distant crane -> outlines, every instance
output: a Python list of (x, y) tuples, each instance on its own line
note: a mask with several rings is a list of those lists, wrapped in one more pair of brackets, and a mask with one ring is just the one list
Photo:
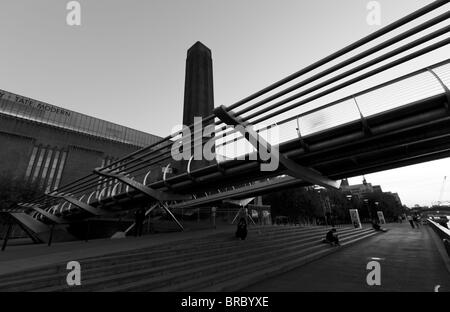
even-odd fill
[(438, 202), (437, 200), (437, 205), (440, 206), (444, 203), (445, 203), (446, 205), (447, 201), (442, 201), (444, 193), (446, 182), (446, 178), (447, 178), (445, 175), (442, 183), (440, 192)]

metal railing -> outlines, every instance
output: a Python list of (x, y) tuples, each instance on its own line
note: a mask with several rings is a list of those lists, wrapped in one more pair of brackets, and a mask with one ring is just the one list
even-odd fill
[(444, 245), (448, 255), (450, 258), (450, 230), (441, 225), (429, 218), (428, 220), (427, 220), (433, 229), (438, 235), (442, 241)]

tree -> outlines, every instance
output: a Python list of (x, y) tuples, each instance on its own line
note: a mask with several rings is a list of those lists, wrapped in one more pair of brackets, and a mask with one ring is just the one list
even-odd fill
[(303, 221), (312, 222), (319, 218), (324, 218), (325, 216), (326, 208), (325, 197), (312, 187), (303, 187), (301, 188), (293, 188), (280, 191), (263, 196), (264, 203), (271, 205), (271, 209), (273, 220), (275, 220), (276, 216), (287, 216), (291, 222), (296, 222)]
[(10, 174), (7, 173), (0, 175), (0, 209), (5, 209), (10, 208), (16, 204), (20, 202), (26, 202), (31, 200), (41, 195), (43, 195), (44, 191), (42, 187), (38, 183), (28, 182), (23, 179), (15, 177)]
[(376, 192), (364, 194), (361, 198), (357, 196), (349, 196), (340, 190), (309, 187), (297, 188), (287, 189), (263, 196), (263, 201), (267, 204), (271, 205), (273, 220), (279, 215), (286, 216), (292, 222), (302, 220), (307, 220), (310, 222), (315, 219), (319, 219), (328, 223), (350, 223), (349, 209), (358, 209), (362, 221), (367, 222), (373, 219), (377, 218), (377, 211), (382, 211), (386, 220), (392, 221), (405, 212), (405, 207), (401, 206), (394, 194), (387, 192)]
[(367, 203), (366, 206), (367, 206), (372, 218), (377, 218), (377, 211), (382, 211), (384, 216), (386, 220), (394, 220), (405, 212), (404, 208), (397, 200), (395, 196), (390, 193), (382, 192), (373, 192), (375, 193), (366, 194)]

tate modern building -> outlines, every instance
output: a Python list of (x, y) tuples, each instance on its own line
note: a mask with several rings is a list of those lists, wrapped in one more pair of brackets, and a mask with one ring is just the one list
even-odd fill
[(92, 172), (93, 168), (107, 165), (125, 155), (158, 141), (160, 137), (59, 107), (9, 92), (0, 89), (0, 175), (9, 175), (29, 181), (38, 183), (47, 191), (52, 191), (60, 186), (82, 177)]

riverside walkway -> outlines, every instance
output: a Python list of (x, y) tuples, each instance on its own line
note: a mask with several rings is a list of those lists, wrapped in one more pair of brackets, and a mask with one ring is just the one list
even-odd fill
[[(450, 292), (450, 259), (447, 255), (438, 237), (429, 226), (423, 226), (418, 229), (412, 229), (408, 223), (390, 224), (385, 226), (390, 230), (382, 235), (377, 235), (362, 241), (348, 248), (343, 249), (325, 257), (283, 274), (266, 280), (244, 289), (244, 291), (258, 292), (263, 291), (286, 292), (347, 291), (355, 292), (378, 291), (389, 291), (434, 292), (437, 285), (438, 292)], [(367, 274), (371, 271), (366, 269), (367, 263), (373, 260), (379, 261), (381, 267), (381, 286), (368, 286), (366, 280)]]

